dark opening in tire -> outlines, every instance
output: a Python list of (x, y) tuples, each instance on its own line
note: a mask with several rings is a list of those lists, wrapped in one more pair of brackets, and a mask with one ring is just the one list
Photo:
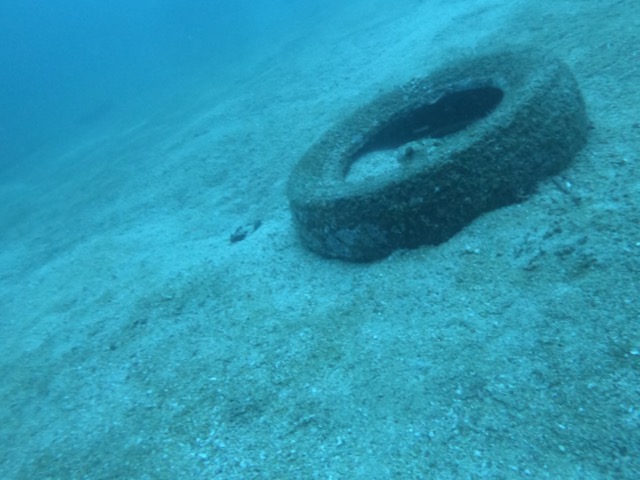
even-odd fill
[(345, 181), (360, 181), (370, 176), (387, 173), (395, 168), (401, 168), (404, 162), (408, 162), (415, 153), (417, 145), (410, 142), (432, 138), (441, 138), (463, 129), (476, 120), (488, 115), (497, 105), (503, 97), (503, 91), (494, 87), (483, 87), (447, 93), (433, 103), (424, 105), (400, 118), (392, 120), (368, 141), (352, 158), (345, 175)]
[(367, 261), (383, 258), (397, 248), (411, 248), (445, 241), (482, 213), (516, 201), (534, 188), (539, 179), (563, 169), (585, 143), (587, 126), (584, 103), (572, 74), (564, 64), (548, 55), (529, 52), (495, 53), (464, 60), (380, 96), (350, 115), (323, 136), (298, 162), (289, 180), (288, 195), (295, 225), (304, 244), (320, 255), (354, 261)]
[(438, 138), (454, 133), (462, 129), (475, 120), (486, 116), (502, 99), (503, 93), (499, 88), (489, 86), (477, 88), (446, 93), (434, 103), (424, 105), (402, 117), (392, 121), (379, 132), (362, 148), (366, 151), (381, 148), (396, 147), (402, 144), (425, 137)]

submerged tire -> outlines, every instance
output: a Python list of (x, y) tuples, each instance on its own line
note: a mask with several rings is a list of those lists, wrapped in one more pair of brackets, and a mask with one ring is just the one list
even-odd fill
[(399, 249), (444, 242), (482, 213), (517, 201), (533, 189), (538, 181), (565, 168), (586, 141), (587, 123), (584, 102), (572, 73), (562, 62), (546, 54), (530, 52), (505, 52), (484, 55), (456, 62), (426, 77), (414, 80), (374, 99), (340, 122), (311, 147), (294, 168), (288, 183), (287, 192), (295, 226), (303, 243), (311, 250), (323, 256), (354, 261), (369, 261), (382, 258)]

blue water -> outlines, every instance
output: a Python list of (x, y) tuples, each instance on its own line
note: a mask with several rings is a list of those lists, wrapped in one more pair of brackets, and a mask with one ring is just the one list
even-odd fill
[(277, 37), (293, 19), (303, 17), (322, 1), (250, 0), (142, 0), (133, 2), (126, 0), (55, 0), (7, 0), (0, 8), (0, 169), (16, 163), (44, 146), (64, 138), (73, 140), (74, 130), (109, 120), (117, 112), (127, 109), (129, 103), (142, 95), (151, 97), (156, 91), (159, 97), (172, 89), (176, 90), (189, 79), (222, 70), (231, 62), (241, 61), (243, 55)]

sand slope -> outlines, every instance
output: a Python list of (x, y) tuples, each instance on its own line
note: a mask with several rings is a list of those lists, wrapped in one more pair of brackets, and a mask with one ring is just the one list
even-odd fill
[[(296, 479), (635, 478), (640, 468), (640, 168), (640, 92), (640, 3), (633, 1), (501, 1), (375, 1), (322, 12), (315, 22), (292, 27), (278, 43), (236, 68), (234, 82), (195, 83), (179, 107), (161, 107), (144, 121), (88, 135), (62, 151), (42, 152), (42, 171), (13, 176), (0, 187), (0, 343), (0, 477), (22, 479), (196, 479)], [(302, 249), (293, 232), (284, 192), (287, 175), (305, 148), (338, 118), (384, 89), (426, 72), (452, 57), (502, 45), (539, 45), (553, 50), (573, 68), (583, 90), (593, 125), (588, 145), (568, 170), (541, 185), (537, 193), (519, 204), (485, 215), (444, 245), (397, 253), (383, 261), (363, 266), (325, 260)], [(260, 219), (263, 225), (243, 241), (231, 244), (228, 238), (237, 228)]]

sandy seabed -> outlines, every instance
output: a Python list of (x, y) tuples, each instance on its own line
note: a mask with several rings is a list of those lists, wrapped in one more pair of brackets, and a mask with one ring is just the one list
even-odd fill
[[(36, 171), (14, 172), (0, 184), (0, 378), (0, 477), (4, 479), (462, 479), (492, 478), (636, 479), (640, 463), (640, 1), (388, 1), (352, 2), (293, 27), (285, 39), (233, 69), (233, 82), (193, 83), (180, 106), (127, 126), (120, 124), (83, 136), (63, 149), (35, 152), (31, 164), (47, 165)], [(563, 174), (542, 182), (535, 193), (520, 203), (484, 215), (445, 244), (398, 252), (383, 261), (360, 265), (322, 259), (302, 248), (293, 230), (284, 188), (293, 164), (334, 122), (381, 91), (425, 73), (458, 55), (526, 45), (551, 49), (572, 68), (583, 91), (592, 123), (587, 146)], [(230, 243), (231, 233), (260, 219), (261, 227), (241, 241)]]

